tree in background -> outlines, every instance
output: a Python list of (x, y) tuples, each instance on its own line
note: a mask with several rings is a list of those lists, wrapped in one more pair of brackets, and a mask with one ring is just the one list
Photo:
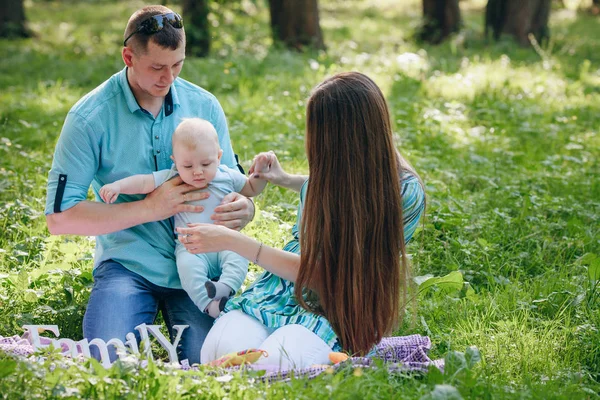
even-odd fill
[(25, 24), (26, 20), (24, 11), (23, 0), (0, 0), (0, 37), (29, 37), (30, 33)]
[(594, 15), (599, 15), (600, 13), (600, 0), (593, 0), (593, 2), (590, 12)]
[(210, 31), (208, 17), (209, 11), (208, 0), (182, 0), (182, 10), (184, 21), (186, 36), (186, 54), (191, 56), (204, 57), (209, 54), (211, 42)]
[(287, 46), (294, 49), (301, 50), (305, 47), (311, 47), (319, 49), (325, 48), (319, 20), (318, 4), (317, 0), (269, 0), (272, 33), (275, 42), (282, 42)]
[(448, 36), (453, 33), (459, 31), (461, 23), (459, 0), (423, 0), (423, 15), (424, 23), (418, 35), (419, 39), (430, 43), (437, 44), (444, 40)]
[(521, 45), (525, 46), (530, 45), (529, 34), (533, 34), (538, 42), (548, 38), (549, 34), (548, 24), (552, 0), (488, 0), (485, 16), (485, 32), (487, 37), (491, 29), (494, 39), (498, 40), (502, 34), (509, 34), (514, 36)]

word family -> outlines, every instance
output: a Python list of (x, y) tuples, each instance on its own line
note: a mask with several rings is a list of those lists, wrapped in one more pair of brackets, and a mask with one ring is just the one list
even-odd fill
[[(59, 330), (57, 325), (24, 325), (25, 334), (30, 340), (36, 350), (52, 346), (59, 348), (66, 346), (74, 359), (80, 355), (91, 358), (90, 347), (95, 345), (100, 355), (100, 361), (104, 367), (110, 367), (111, 363), (109, 350), (109, 346), (114, 346), (116, 353), (119, 357), (129, 354), (140, 354), (140, 347), (137, 342), (135, 334), (131, 332), (127, 333), (125, 344), (121, 339), (113, 338), (107, 341), (97, 338), (91, 340), (85, 339), (77, 341), (67, 338), (51, 339), (40, 337), (40, 333), (47, 331), (51, 332), (58, 338), (59, 336)], [(159, 325), (148, 325), (144, 323), (134, 327), (139, 333), (141, 341), (141, 349), (148, 358), (152, 358), (150, 342), (150, 336), (153, 336), (162, 347), (167, 351), (170, 362), (179, 362), (176, 350), (183, 332), (190, 325), (174, 325), (173, 328), (177, 334), (172, 344), (162, 333)]]

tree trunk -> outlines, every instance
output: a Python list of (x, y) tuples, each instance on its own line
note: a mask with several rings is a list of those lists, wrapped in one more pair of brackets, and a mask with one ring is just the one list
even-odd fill
[(530, 45), (529, 34), (533, 34), (539, 43), (549, 37), (549, 33), (548, 24), (552, 0), (488, 0), (486, 8), (485, 31), (487, 36), (489, 31), (492, 31), (494, 39), (498, 40), (503, 33), (513, 35), (521, 45), (525, 46)]
[(287, 46), (294, 49), (301, 50), (307, 46), (321, 49), (325, 48), (319, 21), (318, 3), (317, 0), (269, 0), (271, 23), (274, 42), (282, 42)]
[(461, 23), (459, 0), (423, 0), (423, 16), (424, 22), (419, 35), (419, 39), (435, 44), (442, 42), (446, 37), (455, 32), (459, 31)]
[(208, 18), (209, 11), (208, 0), (183, 0), (182, 5), (184, 22), (186, 37), (186, 54), (191, 56), (204, 57), (208, 55), (210, 50), (211, 40)]
[(0, 37), (29, 37), (30, 33), (25, 24), (25, 15), (23, 3), (23, 0), (0, 0)]
[(593, 0), (593, 3), (591, 7), (590, 11), (592, 14), (593, 15), (599, 15), (600, 13), (600, 0)]

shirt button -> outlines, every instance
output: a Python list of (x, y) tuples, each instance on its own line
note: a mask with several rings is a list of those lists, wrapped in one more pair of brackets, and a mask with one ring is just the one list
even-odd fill
[(159, 136), (157, 135), (156, 134), (155, 139), (159, 139)]
[(160, 150), (157, 150), (157, 154), (160, 154)]

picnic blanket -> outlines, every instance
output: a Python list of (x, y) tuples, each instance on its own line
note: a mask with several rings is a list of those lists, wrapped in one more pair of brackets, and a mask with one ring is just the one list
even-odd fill
[[(345, 361), (334, 365), (318, 365), (301, 369), (281, 370), (276, 366), (250, 364), (242, 366), (224, 368), (220, 369), (226, 374), (242, 369), (253, 371), (265, 371), (259, 378), (265, 381), (285, 381), (295, 378), (306, 378), (311, 379), (325, 372), (334, 372), (349, 365), (355, 368), (378, 368), (382, 363), (389, 372), (408, 372), (425, 373), (432, 365), (443, 371), (444, 365), (444, 359), (433, 360), (427, 355), (432, 346), (429, 337), (418, 335), (396, 337), (386, 337), (378, 344), (372, 357), (352, 357)], [(14, 335), (10, 337), (0, 337), (0, 351), (18, 356), (28, 357), (34, 354), (35, 350), (28, 338)], [(187, 360), (183, 360), (180, 365), (181, 370), (196, 370), (200, 367), (196, 365), (190, 366)], [(65, 345), (62, 350), (65, 357), (70, 357), (69, 349)], [(51, 339), (41, 338), (43, 344), (49, 344)]]

